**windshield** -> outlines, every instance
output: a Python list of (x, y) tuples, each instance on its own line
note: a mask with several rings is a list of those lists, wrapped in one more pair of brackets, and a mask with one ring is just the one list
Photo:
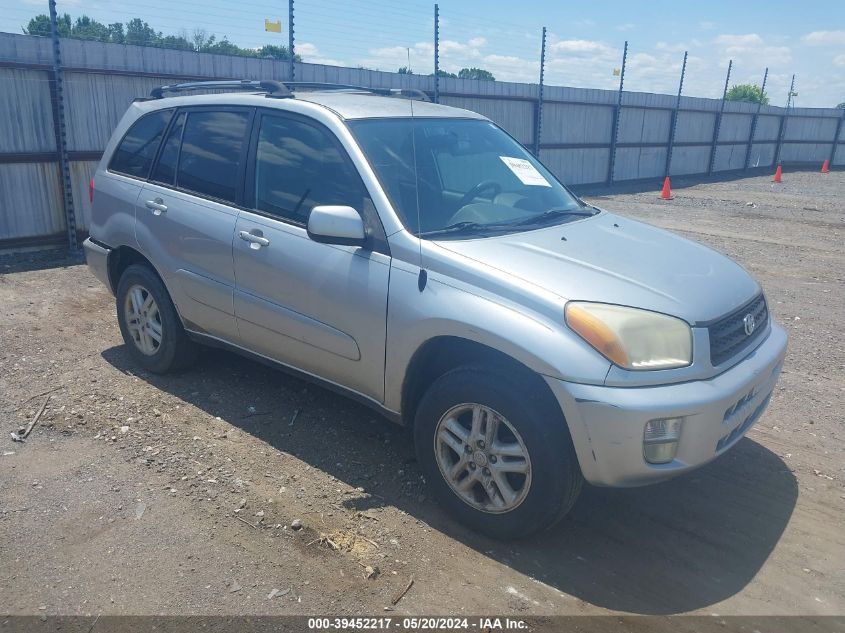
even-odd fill
[(522, 146), (491, 122), (471, 119), (417, 118), (352, 120), (349, 125), (407, 230), (424, 237), (441, 239), (450, 236), (487, 235), (526, 230), (596, 213), (575, 197), (540, 163)]

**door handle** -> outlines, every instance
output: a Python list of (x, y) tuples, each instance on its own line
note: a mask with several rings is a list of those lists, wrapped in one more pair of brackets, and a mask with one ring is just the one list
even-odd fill
[(253, 232), (243, 231), (239, 231), (239, 237), (245, 241), (250, 242), (250, 248), (256, 250), (260, 248), (269, 246), (270, 241), (261, 234), (260, 230), (254, 229)]
[(162, 198), (155, 198), (155, 200), (148, 200), (145, 202), (145, 206), (152, 211), (154, 215), (160, 215), (167, 211), (167, 206), (163, 202)]

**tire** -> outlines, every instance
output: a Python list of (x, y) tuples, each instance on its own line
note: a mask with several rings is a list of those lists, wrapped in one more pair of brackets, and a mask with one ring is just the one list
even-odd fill
[[(188, 338), (169, 294), (157, 274), (148, 266), (141, 264), (132, 264), (124, 271), (119, 281), (116, 294), (117, 317), (121, 333), (130, 355), (137, 364), (152, 373), (161, 374), (182, 370), (191, 365), (197, 358), (197, 345)], [(151, 297), (153, 303), (147, 308), (145, 316), (136, 318), (130, 314), (131, 306), (140, 303), (146, 304)]]
[[(497, 539), (507, 540), (525, 537), (553, 526), (573, 507), (583, 485), (583, 479), (565, 421), (551, 395), (544, 391), (533, 376), (509, 373), (480, 366), (465, 366), (450, 371), (438, 378), (422, 397), (415, 415), (414, 438), (417, 457), (433, 495), (457, 519), (475, 530)], [(471, 433), (454, 446), (453, 441), (465, 434), (477, 410), (482, 420), (498, 419), (498, 439), (485, 449), (478, 449)], [(456, 485), (467, 484), (471, 472), (485, 481), (469, 483), (469, 490), (460, 492), (449, 483), (446, 472), (463, 468), (456, 450), (462, 443), (465, 454), (464, 459), (475, 464)], [(526, 473), (507, 473), (503, 488), (489, 485), (501, 480), (502, 472), (492, 472), (497, 466), (503, 470), (524, 469)], [(526, 458), (514, 456), (517, 447), (525, 452)], [(497, 491), (517, 492), (516, 498)], [(463, 428), (454, 434), (456, 420)], [(466, 447), (467, 440), (473, 444), (471, 454)], [(482, 422), (479, 428), (486, 428), (487, 422)]]

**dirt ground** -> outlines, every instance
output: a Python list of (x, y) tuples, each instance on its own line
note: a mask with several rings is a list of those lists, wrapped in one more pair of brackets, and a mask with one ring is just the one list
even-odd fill
[[(632, 490), (586, 489), (573, 512), (555, 530), (524, 542), (500, 543), (478, 536), (452, 521), (428, 498), (406, 432), (351, 401), (226, 352), (206, 351), (196, 367), (182, 375), (159, 377), (136, 370), (126, 355), (116, 323), (113, 299), (80, 262), (42, 253), (0, 258), (0, 611), (15, 614), (384, 614), (518, 614), (845, 614), (845, 342), (842, 332), (845, 321), (845, 173), (787, 173), (781, 186), (763, 176), (676, 188), (673, 202), (659, 201), (654, 190), (589, 197), (599, 206), (679, 232), (737, 259), (764, 285), (774, 317), (790, 331), (790, 346), (784, 372), (768, 412), (734, 449), (700, 471), (664, 484)], [(34, 417), (46, 400), (46, 409), (26, 443), (14, 443), (9, 435)], [(394, 608), (390, 600), (413, 579), (413, 586)]]

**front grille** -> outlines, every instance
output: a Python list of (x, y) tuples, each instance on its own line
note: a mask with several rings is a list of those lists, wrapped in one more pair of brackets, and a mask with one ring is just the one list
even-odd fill
[[(760, 294), (756, 299), (712, 324), (708, 327), (710, 343), (710, 349), (711, 365), (717, 366), (732, 358), (755, 343), (765, 331), (769, 316), (764, 296)], [(755, 328), (751, 335), (746, 334), (744, 320), (747, 314), (754, 315)]]

